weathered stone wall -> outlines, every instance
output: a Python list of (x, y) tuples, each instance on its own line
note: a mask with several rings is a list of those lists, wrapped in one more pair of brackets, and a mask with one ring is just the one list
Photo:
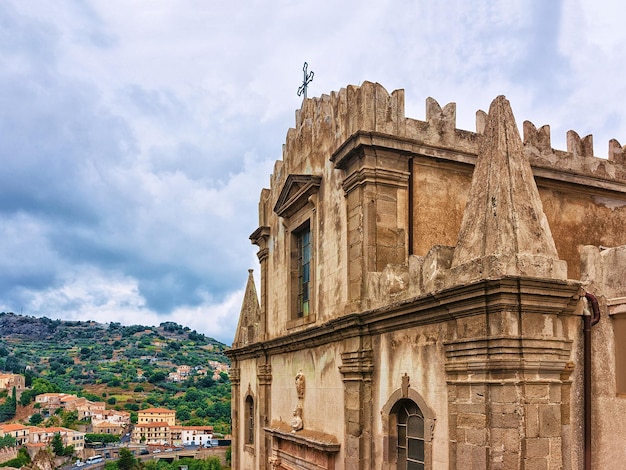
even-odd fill
[[(302, 421), (305, 429), (336, 436), (342, 447), (337, 459), (338, 463), (343, 460), (344, 444), (342, 437), (344, 433), (344, 389), (338, 369), (341, 364), (342, 344), (305, 349), (273, 356), (272, 361), (273, 378), (272, 383), (272, 413), (273, 419), (290, 425), (294, 410), (298, 406), (302, 406)], [(295, 381), (295, 377), (300, 371), (303, 375), (305, 384), (302, 398), (298, 397)]]
[[(436, 420), (432, 435), (432, 468), (449, 468), (448, 408), (445, 366), (444, 339), (446, 335), (447, 323), (442, 323), (387, 333), (373, 338), (372, 345), (374, 361), (373, 383), (374, 393), (373, 399), (374, 435), (381, 436), (387, 434), (383, 431), (385, 418), (383, 409), (394, 393), (402, 388), (402, 377), (407, 374), (410, 387), (423, 398), (424, 402), (433, 410)], [(385, 469), (385, 456), (389, 453), (385, 447), (388, 443), (376, 438), (373, 443), (375, 456), (373, 468)]]
[[(387, 264), (403, 265), (407, 276), (409, 253), (424, 257), (434, 245), (454, 246), (464, 211), (480, 139), (484, 131), (486, 113), (477, 112), (477, 133), (456, 129), (455, 103), (442, 107), (430, 97), (426, 103), (426, 121), (404, 118), (403, 91), (396, 91), (390, 95), (378, 84), (366, 82), (360, 87), (351, 86), (336, 93), (305, 101), (296, 115), (296, 127), (288, 132), (282, 159), (276, 163), (269, 190), (261, 199), (262, 224), (270, 227), (271, 239), (268, 266), (273, 278), (267, 300), (269, 338), (282, 333), (288, 311), (282, 306), (289, 305), (289, 276), (288, 227), (272, 210), (288, 174), (312, 174), (322, 176), (322, 186), (308, 209), (315, 215), (315, 290), (313, 300), (318, 323), (377, 303), (354, 304), (354, 297), (364, 297), (371, 273), (382, 272)], [(578, 246), (586, 244), (612, 246), (626, 243), (626, 232), (620, 228), (626, 217), (626, 167), (623, 148), (613, 140), (609, 160), (594, 157), (592, 138), (579, 139), (573, 130), (568, 135), (568, 151), (551, 149), (549, 127), (538, 129), (528, 121), (524, 123), (525, 152), (531, 163), (545, 212), (560, 258), (568, 263), (568, 278), (579, 279)], [(408, 180), (393, 193), (382, 187), (390, 183), (382, 173), (391, 169), (384, 159), (398, 161), (394, 173), (404, 168)], [(354, 152), (371, 144), (374, 153), (359, 157), (365, 162), (358, 168), (354, 167)], [(375, 191), (365, 189), (368, 181), (381, 180)], [(370, 242), (373, 251), (362, 245)], [(395, 213), (395, 220), (385, 219)]]
[[(617, 246), (626, 243), (626, 148), (611, 140), (609, 160), (594, 158), (592, 140), (569, 131), (567, 152), (551, 149), (549, 127), (524, 123), (523, 145), (506, 99), (497, 97), (489, 114), (478, 111), (476, 132), (456, 129), (454, 102), (441, 108), (435, 100), (427, 98), (425, 122), (404, 117), (403, 91), (388, 93), (380, 85), (369, 83), (306, 101), (296, 115), (296, 127), (288, 131), (281, 161), (276, 162), (269, 189), (263, 190), (259, 206), (259, 229), (250, 237), (258, 245), (262, 279), (260, 312), (251, 301), (256, 293), (247, 294), (244, 327), (231, 353), (241, 378), (234, 407), (238, 425), (237, 468), (266, 468), (282, 451), (330, 459), (337, 469), (388, 468), (389, 407), (397, 398), (411, 397), (427, 412), (433, 435), (428, 435), (427, 458), (432, 468), (499, 468), (576, 469), (581, 465), (581, 305), (576, 279), (593, 282), (606, 308), (626, 309), (622, 253), (588, 251), (582, 267), (579, 262), (579, 245)], [(594, 330), (595, 449), (604, 468), (611, 468), (609, 455), (621, 455), (613, 436), (624, 434), (626, 410), (613, 389), (596, 384), (615, 383), (614, 332), (610, 317)], [(291, 234), (308, 220), (313, 237), (311, 317), (293, 319)], [(253, 450), (242, 445), (244, 400), (250, 384), (260, 418)], [(301, 405), (304, 429), (290, 436), (289, 425), (295, 406)], [(293, 379), (300, 370), (306, 379), (305, 395), (298, 398)], [(478, 157), (485, 176), (471, 183)], [(295, 454), (282, 464), (274, 460), (275, 468), (296, 464)]]
[(3, 463), (16, 458), (18, 454), (18, 448), (16, 447), (12, 447), (10, 448), (1, 448), (0, 451), (0, 463)]

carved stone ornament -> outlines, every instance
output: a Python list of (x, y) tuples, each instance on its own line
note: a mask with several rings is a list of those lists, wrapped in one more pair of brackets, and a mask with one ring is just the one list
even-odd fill
[(299, 430), (303, 429), (302, 413), (302, 409), (299, 405), (294, 409), (293, 414), (293, 416), (290, 424), (292, 428), (292, 433), (294, 433)]
[(302, 399), (304, 398), (305, 386), (305, 378), (301, 370), (300, 369), (295, 377), (295, 382), (297, 394), (298, 399)]
[(408, 395), (408, 390), (410, 386), (410, 378), (407, 374), (406, 372), (402, 377), (402, 385), (401, 383), (402, 397), (407, 399)]
[(268, 459), (271, 466), (272, 470), (276, 470), (280, 468), (281, 462), (280, 458), (276, 456), (273, 456)]

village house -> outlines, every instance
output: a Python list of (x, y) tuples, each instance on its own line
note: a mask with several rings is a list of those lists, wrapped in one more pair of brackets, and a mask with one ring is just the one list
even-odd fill
[(175, 410), (171, 410), (163, 408), (149, 408), (142, 410), (138, 411), (138, 424), (143, 424), (155, 422), (164, 422), (171, 426), (175, 425)]
[(39, 404), (42, 409), (47, 409), (53, 411), (61, 407), (61, 400), (70, 395), (63, 393), (44, 393), (36, 396), (35, 399), (35, 403)]
[(388, 470), (393, 469), (584, 469), (620, 469), (626, 459), (626, 218), (626, 148), (613, 138), (607, 158), (595, 157), (592, 137), (568, 131), (565, 150), (552, 149), (550, 128), (525, 121), (521, 137), (509, 102), (500, 95), (486, 111), (477, 111), (475, 132), (456, 128), (456, 104), (441, 105), (427, 98), (425, 121), (405, 117), (403, 89), (390, 94), (380, 85), (367, 82), (317, 98), (305, 99), (286, 138), (281, 159), (275, 163), (268, 188), (261, 190), (257, 228), (249, 237), (258, 248), (260, 283), (258, 291), (250, 271), (233, 347), (227, 353), (231, 360), (232, 406), (232, 466), (233, 470), (270, 469)]
[(104, 422), (116, 425), (127, 426), (130, 424), (131, 420), (130, 412), (125, 411), (113, 410), (109, 410), (105, 409), (101, 414), (91, 416), (91, 420), (92, 424)]
[(181, 429), (181, 443), (184, 445), (194, 445), (203, 446), (213, 438), (213, 426), (182, 426)]
[(91, 432), (98, 434), (105, 434), (120, 435), (126, 430), (126, 425), (119, 423), (113, 423), (105, 420), (99, 421), (92, 421), (91, 426)]
[(3, 437), (9, 435), (15, 438), (18, 445), (23, 445), (28, 442), (29, 438), (29, 434), (30, 430), (28, 426), (17, 423), (12, 423), (8, 424), (0, 424), (0, 437)]
[(157, 445), (170, 445), (172, 440), (170, 427), (172, 426), (168, 422), (162, 421), (156, 421), (154, 422), (145, 422), (134, 426), (131, 435), (131, 442), (134, 444)]
[(81, 455), (85, 446), (85, 433), (78, 431), (62, 427), (54, 427), (44, 428), (32, 426), (29, 426), (28, 439), (28, 443), (36, 446), (41, 444), (50, 445), (55, 434), (59, 434), (65, 447), (70, 446), (74, 446), (74, 453), (77, 455)]
[(131, 442), (135, 444), (168, 445), (172, 444), (172, 429), (175, 425), (175, 410), (171, 410), (163, 408), (150, 408), (138, 411), (138, 421), (131, 434)]
[(5, 390), (11, 391), (15, 387), (17, 391), (25, 389), (25, 377), (19, 374), (5, 373), (0, 373), (0, 389)]

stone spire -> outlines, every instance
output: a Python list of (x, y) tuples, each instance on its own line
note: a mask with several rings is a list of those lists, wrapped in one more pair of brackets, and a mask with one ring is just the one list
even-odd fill
[(253, 269), (248, 269), (249, 274), (241, 309), (233, 347), (240, 347), (253, 342), (257, 341), (257, 337), (259, 332), (259, 325), (261, 314), (260, 306), (254, 281), (253, 274)]
[(504, 96), (499, 96), (491, 103), (484, 134), (480, 142), (477, 161), (459, 235), (452, 262), (452, 268), (461, 279), (465, 281), (504, 276), (525, 276), (563, 279), (567, 278), (567, 264), (559, 258), (543, 208), (529, 162), (525, 156), (523, 147), (509, 102)]

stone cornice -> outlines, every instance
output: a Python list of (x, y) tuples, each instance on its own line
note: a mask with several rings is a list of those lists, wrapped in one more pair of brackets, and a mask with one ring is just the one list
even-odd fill
[(575, 281), (512, 277), (484, 280), (405, 300), (383, 307), (358, 313), (350, 313), (331, 320), (323, 324), (310, 327), (290, 334), (228, 350), (226, 354), (229, 358), (238, 360), (312, 348), (353, 337), (378, 334), (475, 315), (513, 308), (522, 313), (573, 314), (580, 284)]
[(270, 233), (270, 226), (259, 226), (249, 237), (252, 243), (262, 248), (261, 244), (266, 242), (269, 237)]
[(421, 141), (385, 134), (378, 132), (371, 132), (359, 131), (354, 134), (343, 143), (331, 156), (330, 161), (334, 163), (336, 168), (345, 168), (349, 160), (363, 147), (371, 147), (389, 150), (410, 155), (425, 155), (446, 160), (456, 161), (475, 165), (476, 153), (452, 149), (448, 146), (444, 147), (427, 144)]
[[(330, 161), (334, 163), (336, 168), (345, 169), (352, 158), (365, 147), (370, 147), (392, 151), (412, 156), (426, 156), (442, 161), (461, 163), (474, 166), (477, 158), (477, 149), (465, 148), (456, 149), (451, 145), (445, 147), (435, 145), (418, 140), (374, 132), (359, 131), (348, 138), (331, 156)], [(562, 168), (551, 165), (549, 161), (527, 152), (533, 173), (539, 187), (566, 188), (570, 190), (583, 190), (586, 194), (591, 190), (598, 195), (605, 195), (610, 192), (615, 196), (626, 197), (626, 182), (613, 178), (587, 174), (571, 169)]]

